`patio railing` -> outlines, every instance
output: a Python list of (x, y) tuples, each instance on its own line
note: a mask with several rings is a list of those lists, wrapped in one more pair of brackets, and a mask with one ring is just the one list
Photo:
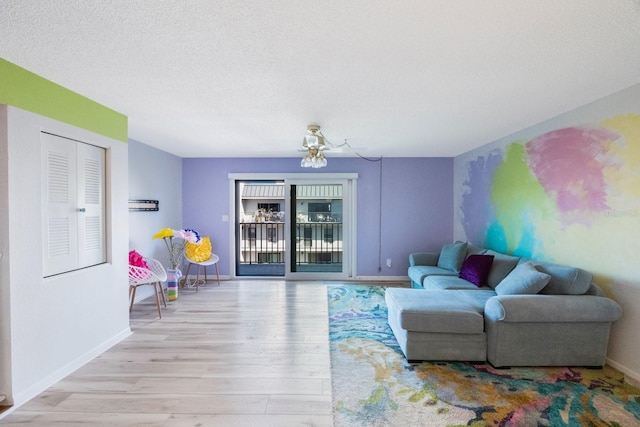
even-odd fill
[[(284, 275), (284, 270), (286, 247), (288, 239), (285, 235), (285, 222), (245, 222), (240, 224), (240, 246), (238, 268), (238, 275)], [(342, 223), (336, 222), (309, 222), (294, 224), (295, 238), (295, 256), (292, 267), (292, 271), (341, 271), (343, 246), (342, 241)]]

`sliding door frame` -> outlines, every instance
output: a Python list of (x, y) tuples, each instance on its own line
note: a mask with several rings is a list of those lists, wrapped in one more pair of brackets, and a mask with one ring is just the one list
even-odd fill
[(293, 280), (347, 280), (352, 279), (356, 276), (357, 248), (357, 173), (286, 173), (282, 174), (266, 173), (229, 173), (229, 204), (230, 208), (229, 217), (229, 233), (230, 265), (231, 279), (247, 279), (262, 278), (259, 276), (238, 276), (236, 270), (237, 262), (236, 258), (238, 253), (236, 233), (236, 212), (238, 201), (236, 197), (236, 181), (284, 181), (286, 189), (285, 210), (286, 214), (285, 227), (285, 235), (290, 237), (293, 218), (290, 218), (291, 208), (290, 188), (292, 184), (299, 185), (325, 183), (343, 185), (344, 210), (347, 216), (343, 221), (347, 225), (345, 231), (345, 241), (349, 242), (343, 247), (343, 266), (342, 273), (292, 273), (290, 251), (295, 249), (288, 240), (285, 258), (285, 277), (263, 277), (263, 278)]

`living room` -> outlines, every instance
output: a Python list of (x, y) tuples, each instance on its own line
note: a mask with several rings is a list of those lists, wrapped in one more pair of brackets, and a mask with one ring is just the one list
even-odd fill
[[(640, 216), (640, 198), (638, 180), (640, 133), (640, 86), (636, 74), (617, 87), (611, 84), (593, 92), (602, 94), (577, 105), (557, 105), (556, 114), (511, 124), (515, 131), (482, 138), (469, 137), (467, 148), (454, 155), (383, 154), (370, 148), (362, 154), (372, 162), (355, 155), (327, 152), (328, 165), (315, 173), (324, 174), (357, 174), (355, 271), (352, 280), (388, 282), (406, 279), (409, 253), (425, 250), (439, 250), (444, 243), (463, 240), (534, 258), (579, 266), (593, 273), (596, 282), (623, 307), (623, 317), (613, 326), (607, 363), (625, 373), (628, 378), (639, 382), (638, 337), (640, 290), (634, 260), (640, 244), (635, 234)], [(91, 101), (100, 95), (89, 93), (72, 94), (64, 89), (67, 104), (76, 104), (75, 119), (89, 103), (109, 116), (108, 131), (86, 118), (72, 124), (121, 143), (108, 145), (111, 155), (112, 218), (110, 267), (104, 279), (96, 279), (96, 272), (75, 273), (73, 277), (44, 280), (28, 270), (40, 261), (23, 242), (40, 242), (40, 231), (28, 227), (40, 223), (39, 211), (30, 212), (29, 205), (40, 202), (29, 196), (40, 189), (40, 179), (23, 172), (33, 166), (31, 152), (21, 152), (21, 141), (3, 144), (2, 217), (3, 251), (0, 293), (2, 304), (2, 376), (0, 394), (7, 390), (18, 405), (128, 335), (129, 319), (125, 288), (109, 289), (109, 281), (126, 281), (126, 252), (131, 249), (162, 259), (167, 257), (161, 244), (150, 237), (163, 227), (189, 227), (211, 237), (220, 260), (220, 273), (224, 279), (236, 279), (232, 234), (233, 216), (230, 174), (297, 174), (310, 171), (300, 167), (299, 141), (310, 122), (295, 123), (295, 144), (287, 148), (289, 154), (273, 156), (264, 150), (252, 157), (227, 155), (178, 156), (152, 139), (134, 139), (132, 129), (140, 133), (134, 115), (116, 113)], [(37, 104), (53, 103), (52, 111), (61, 108), (40, 89), (61, 83), (11, 57), (16, 53), (2, 50), (0, 75), (7, 84), (0, 92), (0, 103), (65, 122), (66, 118)], [(126, 212), (128, 199), (159, 199), (159, 212)], [(327, 124), (336, 118), (316, 118), (327, 136), (341, 141), (343, 135)], [(512, 110), (527, 102), (525, 97), (512, 100), (510, 92), (499, 96)], [(464, 116), (448, 120), (449, 127), (464, 127)], [(386, 133), (389, 140), (404, 123), (401, 119)], [(592, 74), (586, 84), (596, 85), (603, 76)], [(548, 142), (565, 142), (561, 151), (551, 149)], [(3, 109), (3, 132), (12, 128)], [(263, 129), (258, 125), (249, 134), (256, 139)], [(176, 114), (177, 121), (189, 128), (189, 121)], [(636, 62), (625, 69), (638, 72)]]

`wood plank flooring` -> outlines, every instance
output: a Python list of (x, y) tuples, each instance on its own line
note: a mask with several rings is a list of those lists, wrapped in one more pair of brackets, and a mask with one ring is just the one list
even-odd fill
[(178, 300), (169, 302), (162, 319), (158, 319), (154, 299), (150, 298), (135, 305), (131, 318), (133, 335), (0, 420), (1, 426), (50, 425), (203, 426), (332, 426), (326, 286), (321, 283), (254, 280), (223, 282), (219, 288), (211, 281), (197, 293), (193, 290), (181, 290)]

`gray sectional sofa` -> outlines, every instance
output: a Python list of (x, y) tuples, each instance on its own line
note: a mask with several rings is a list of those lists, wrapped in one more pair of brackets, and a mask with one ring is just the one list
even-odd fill
[(472, 246), (465, 242), (457, 242), (443, 247), (439, 253), (411, 253), (408, 273), (412, 283), (412, 289), (400, 288), (388, 288), (385, 296), (389, 313), (389, 323), (407, 360), (433, 360), (488, 361), (496, 367), (519, 366), (601, 366), (605, 364), (611, 324), (623, 315), (621, 307), (612, 299), (605, 297), (601, 289), (593, 283), (591, 274), (578, 268), (534, 261)]

